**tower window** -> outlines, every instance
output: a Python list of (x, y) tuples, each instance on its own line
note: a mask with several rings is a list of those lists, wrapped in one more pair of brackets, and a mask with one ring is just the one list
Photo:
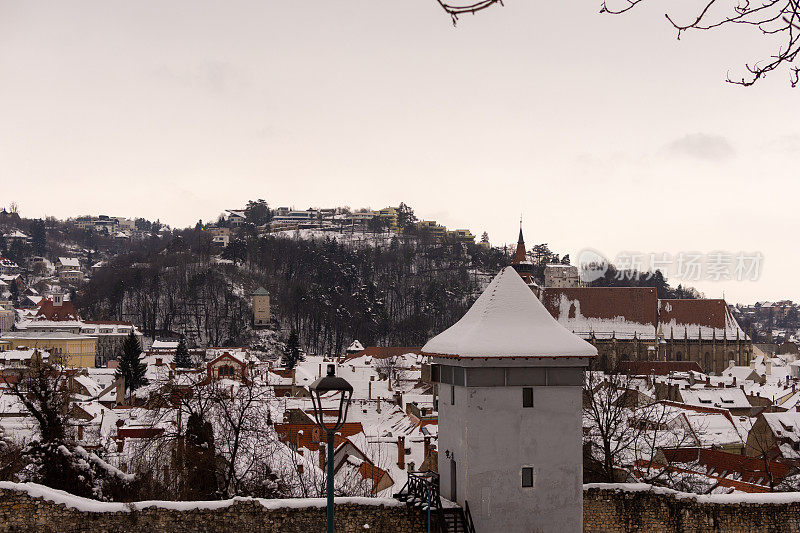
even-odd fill
[(534, 406), (533, 395), (533, 387), (525, 387), (522, 389), (523, 395), (523, 408), (531, 408)]
[(450, 392), (451, 393), (450, 396), (451, 405), (455, 405), (455, 386), (453, 385), (451, 385)]
[(522, 467), (522, 487), (527, 488), (532, 488), (534, 485), (534, 471), (533, 467)]

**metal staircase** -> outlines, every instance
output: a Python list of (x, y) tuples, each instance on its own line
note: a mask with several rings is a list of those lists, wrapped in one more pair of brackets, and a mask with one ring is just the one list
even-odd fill
[(440, 533), (475, 533), (467, 501), (464, 508), (450, 502), (443, 506), (439, 490), (439, 477), (436, 472), (426, 471), (424, 472), (412, 472), (408, 474), (408, 480), (400, 492), (395, 494), (394, 497), (408, 506), (427, 513), (428, 519), (429, 531)]

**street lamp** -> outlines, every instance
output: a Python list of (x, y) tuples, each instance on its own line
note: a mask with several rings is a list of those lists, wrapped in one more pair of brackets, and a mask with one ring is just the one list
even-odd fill
[[(335, 375), (335, 365), (330, 363), (327, 367), (327, 375), (316, 380), (309, 386), (314, 410), (314, 414), (317, 424), (327, 435), (327, 533), (334, 533), (334, 474), (333, 470), (334, 452), (334, 434), (341, 429), (345, 421), (353, 390), (348, 381)], [(322, 406), (322, 396), (331, 393), (330, 397), (334, 399), (339, 395), (339, 404), (337, 410), (337, 417), (335, 423), (326, 423)]]

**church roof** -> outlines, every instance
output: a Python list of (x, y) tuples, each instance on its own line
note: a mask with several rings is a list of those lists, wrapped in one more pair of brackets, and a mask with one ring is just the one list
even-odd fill
[(594, 357), (597, 353), (595, 348), (566, 329), (552, 317), (512, 267), (505, 267), (492, 281), (483, 293), (462, 318), (453, 326), (436, 336), (423, 346), (423, 352), (427, 354), (467, 358), (540, 357)]

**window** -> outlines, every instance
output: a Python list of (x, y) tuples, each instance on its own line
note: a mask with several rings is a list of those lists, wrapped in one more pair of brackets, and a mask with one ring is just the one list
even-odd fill
[(523, 408), (531, 408), (534, 406), (533, 393), (533, 387), (525, 387), (522, 389), (523, 395)]
[(532, 488), (534, 485), (534, 471), (533, 467), (522, 467), (522, 487), (527, 488)]
[(451, 385), (450, 389), (451, 394), (450, 397), (451, 405), (455, 405), (455, 386), (453, 385)]

